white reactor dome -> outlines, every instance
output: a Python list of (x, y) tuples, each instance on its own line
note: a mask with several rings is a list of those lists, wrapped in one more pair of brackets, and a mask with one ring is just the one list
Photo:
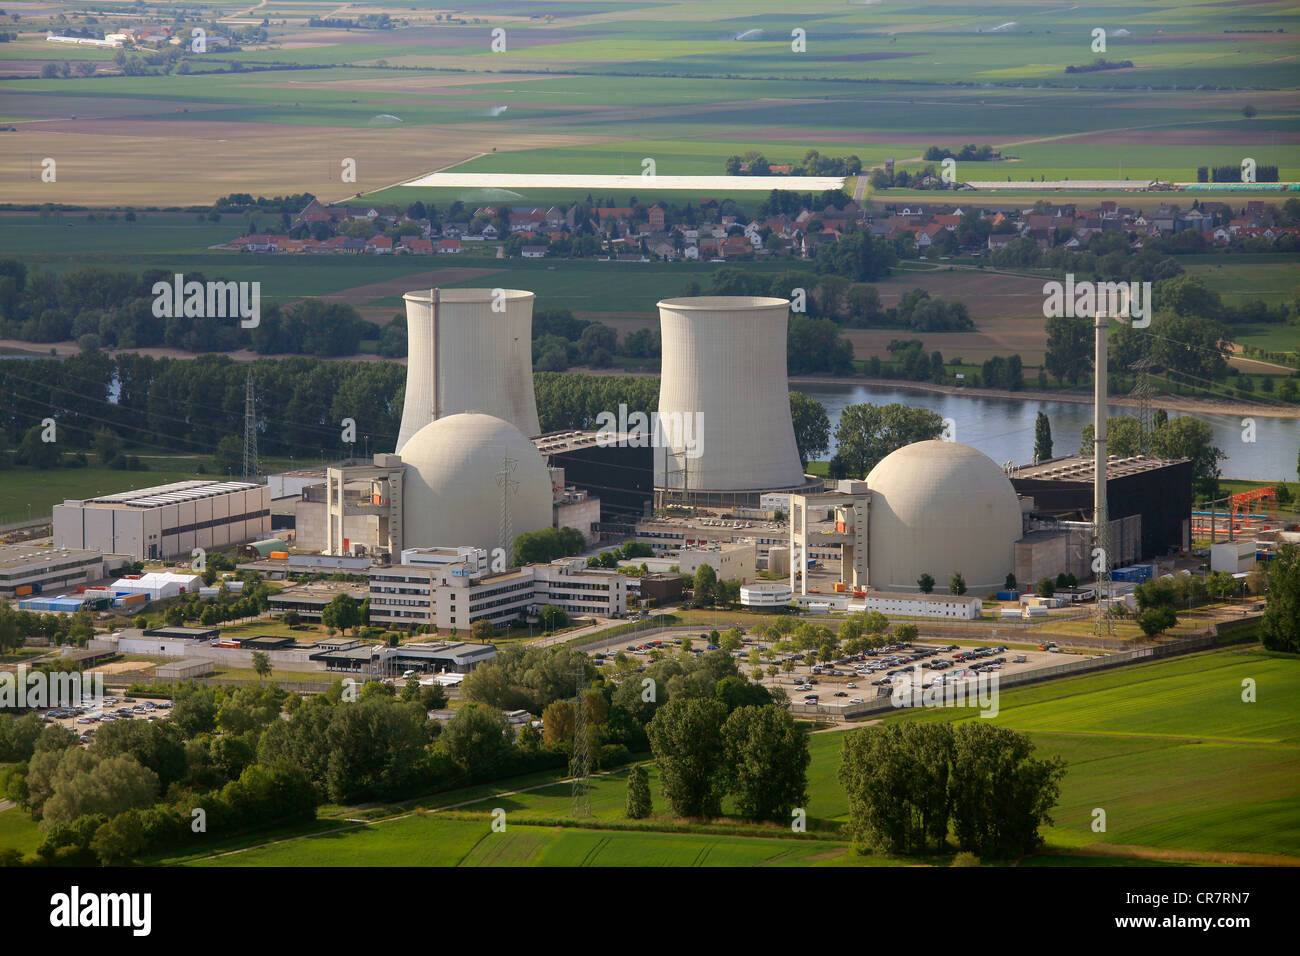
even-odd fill
[[(441, 417), (418, 430), (404, 446), (401, 457), (407, 466), (403, 482), (403, 538), (405, 547), (448, 547), (473, 546), (490, 551), (501, 546), (503, 494), (508, 506), (511, 539), (523, 533), (552, 526), (552, 485), (544, 457), (518, 428), (499, 418), (474, 412)], [(508, 494), (503, 486), (502, 473), (510, 469)]]
[(885, 457), (865, 478), (871, 493), (868, 546), (870, 586), (876, 589), (918, 591), (917, 579), (927, 571), (935, 580), (935, 593), (947, 593), (951, 575), (960, 571), (972, 595), (1001, 588), (1014, 564), (1014, 544), (1022, 535), (1022, 520), (1018, 497), (1008, 477), (992, 459), (970, 446), (954, 442), (931, 440), (906, 445)]

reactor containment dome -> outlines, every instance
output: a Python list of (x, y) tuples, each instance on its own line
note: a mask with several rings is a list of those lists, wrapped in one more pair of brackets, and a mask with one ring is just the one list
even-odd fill
[(665, 430), (665, 448), (656, 451), (656, 485), (695, 492), (797, 489), (805, 483), (792, 425), (786, 363), (789, 301), (778, 297), (706, 296), (666, 299), (659, 302), (662, 345), (662, 367), (658, 409), (659, 419), (674, 426)]
[(510, 551), (514, 536), (552, 526), (552, 484), (545, 461), (530, 440), (515, 426), (499, 418), (479, 413), (463, 413), (446, 416), (424, 426), (407, 442), (401, 456), (405, 466), (403, 539), (407, 547), (477, 547), (489, 551), (502, 546)]
[(946, 590), (953, 573), (961, 572), (971, 594), (1001, 589), (1014, 564), (1014, 544), (1022, 536), (1022, 518), (1018, 497), (1007, 475), (993, 460), (970, 446), (949, 441), (929, 440), (906, 445), (883, 458), (865, 478), (871, 493), (868, 546), (870, 587), (887, 590), (918, 590), (917, 579), (929, 572), (939, 590)]
[(405, 444), (426, 425), (442, 417), (472, 410), (502, 418), (530, 437), (540, 432), (532, 370), (532, 314), (535, 294), (521, 289), (436, 289), (405, 294), (408, 338), (407, 383), (396, 452), (403, 455)]

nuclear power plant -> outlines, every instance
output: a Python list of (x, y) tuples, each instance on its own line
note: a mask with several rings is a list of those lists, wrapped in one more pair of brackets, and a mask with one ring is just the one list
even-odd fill
[(535, 295), (531, 292), (509, 289), (434, 289), (405, 294), (408, 343), (407, 379), (404, 406), (395, 452), (400, 454), (408, 441), (423, 427), (440, 418), (464, 412), (478, 412), (504, 419), (528, 437), (540, 433), (532, 373), (532, 314)]
[(662, 364), (658, 412), (660, 421), (670, 423), (663, 429), (664, 447), (656, 453), (656, 480), (661, 502), (716, 506), (755, 504), (761, 491), (797, 491), (809, 485), (801, 466), (790, 413), (786, 365), (789, 300), (765, 297), (710, 296), (666, 299), (659, 302), (662, 349)]
[[(540, 433), (531, 362), (533, 292), (501, 289), (432, 290), (405, 294), (409, 329), (407, 387), (397, 451), (307, 474), (293, 515), (296, 546), (349, 560), (374, 555), (382, 566), (402, 555), (401, 572), (413, 561), (450, 561), (443, 587), (463, 576), (475, 580), (476, 610), (497, 624), (512, 622), (535, 585), (501, 577), (518, 535), (548, 528), (576, 528), (588, 544), (629, 538), (650, 546), (661, 570), (711, 564), (720, 578), (747, 583), (750, 602), (851, 607), (849, 600), (873, 600), (891, 613), (965, 617), (979, 614), (972, 598), (918, 594), (927, 575), (942, 592), (958, 574), (972, 596), (1001, 589), (1010, 574), (1027, 583), (1064, 573), (1087, 579), (1097, 532), (1089, 519), (1099, 513), (1116, 562), (1144, 559), (1183, 542), (1190, 503), (1190, 470), (1186, 462), (1111, 460), (1087, 472), (1071, 458), (1024, 469), (1000, 465), (970, 446), (948, 441), (917, 441), (888, 454), (864, 479), (833, 482), (803, 474), (790, 411), (787, 366), (788, 299), (713, 295), (659, 301), (662, 352), (658, 410), (608, 409), (600, 429)], [(583, 609), (583, 599), (620, 601), (603, 577), (572, 586), (571, 609)], [(1109, 508), (1086, 508), (1096, 473), (1110, 486)], [(1150, 506), (1152, 484), (1165, 483), (1168, 508)], [(405, 598), (386, 596), (394, 621), (402, 619)], [(786, 574), (788, 582), (754, 582), (763, 569)], [(546, 598), (558, 595), (553, 581), (534, 593)], [(479, 556), (459, 571), (466, 549)]]

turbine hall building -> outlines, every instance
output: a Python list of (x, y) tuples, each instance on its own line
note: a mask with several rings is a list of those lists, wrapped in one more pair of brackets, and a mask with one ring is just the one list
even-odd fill
[(53, 537), (56, 548), (85, 549), (128, 556), (135, 560), (188, 558), (195, 547), (211, 549), (267, 538), (270, 533), (270, 487), (263, 485), (239, 481), (190, 480), (82, 500), (67, 500), (53, 508)]

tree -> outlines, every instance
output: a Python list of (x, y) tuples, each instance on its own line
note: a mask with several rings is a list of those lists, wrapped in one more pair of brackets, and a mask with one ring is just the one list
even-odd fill
[(1293, 653), (1300, 651), (1300, 548), (1287, 542), (1279, 547), (1273, 560), (1267, 564), (1268, 586), (1265, 612), (1261, 621), (1262, 642), (1271, 650)]
[(1059, 386), (1068, 380), (1071, 385), (1077, 385), (1080, 379), (1091, 367), (1093, 350), (1089, 347), (1093, 333), (1091, 321), (1085, 317), (1048, 317), (1046, 322), (1047, 342), (1043, 368), (1057, 379)]
[(337, 594), (322, 610), (322, 623), (327, 627), (344, 632), (359, 625), (361, 619), (358, 602), (348, 594)]
[(301, 625), (301, 616), (296, 610), (287, 610), (282, 614), (281, 619), (284, 624), (291, 628)]
[(915, 723), (891, 724), (845, 734), (838, 778), (848, 797), (849, 811), (848, 829), (857, 847), (870, 847), (894, 853), (922, 852), (932, 845), (941, 849), (947, 833), (949, 817), (948, 781), (953, 747), (953, 730), (948, 723)]
[(923, 572), (917, 581), (917, 585), (921, 593), (928, 594), (932, 593), (935, 584), (935, 580), (932, 575), (927, 572)]
[(1013, 591), (1017, 590), (1017, 580), (1014, 574), (1009, 572), (1006, 577), (1004, 583), (1004, 589), (1008, 591)]
[(1194, 491), (1199, 498), (1206, 500), (1217, 497), (1218, 483), (1221, 474), (1218, 463), (1227, 457), (1223, 451), (1212, 443), (1213, 431), (1209, 423), (1187, 416), (1181, 416), (1169, 420), (1164, 426), (1153, 430), (1150, 453), (1159, 458), (1189, 458), (1192, 463)]
[(715, 571), (710, 565), (701, 563), (697, 569), (693, 584), (694, 604), (698, 607), (709, 606), (715, 603), (717, 598), (718, 579)]
[(929, 409), (913, 408), (897, 404), (882, 405), (861, 404), (847, 406), (842, 412), (836, 431), (839, 459), (843, 466), (845, 477), (862, 478), (882, 459), (897, 449), (913, 442), (936, 439), (942, 434), (944, 426), (942, 417)]
[(569, 625), (569, 615), (561, 608), (552, 604), (546, 604), (541, 608), (539, 616), (545, 629), (554, 632)]
[(1251, 104), (1247, 104), (1242, 108), (1241, 113), (1245, 118), (1250, 119), (1254, 118), (1257, 114), (1257, 109)]
[(241, 474), (243, 470), (243, 442), (241, 438), (232, 435), (228, 435), (223, 437), (218, 441), (214, 456), (214, 464), (216, 472), (223, 475), (234, 475)]
[(270, 675), (272, 668), (271, 660), (266, 652), (257, 651), (253, 651), (252, 656), (252, 666), (254, 671), (260, 679), (264, 679)]
[(960, 572), (956, 572), (952, 577), (950, 584), (950, 593), (957, 595), (964, 595), (967, 590), (967, 586), (963, 576)]
[(1147, 637), (1153, 637), (1174, 626), (1177, 622), (1176, 613), (1171, 606), (1149, 607), (1142, 611), (1138, 618), (1137, 622), (1140, 628)]
[(1053, 596), (1055, 592), (1055, 585), (1052, 579), (1048, 577), (1044, 577), (1038, 583), (1036, 587), (1036, 594), (1042, 598), (1049, 598)]
[(773, 705), (738, 707), (727, 719), (722, 729), (726, 750), (725, 761), (731, 775), (731, 789), (735, 793), (737, 810), (742, 817), (749, 820), (789, 821), (793, 810), (807, 803), (808, 795), (806, 775), (810, 757), (806, 735), (788, 712)]
[[(419, 766), (429, 739), (425, 726), (427, 717), (421, 706), (397, 701), (386, 695), (364, 697), (357, 702), (332, 707), (325, 738), (328, 755), (324, 781), (331, 800), (344, 803), (373, 799), (389, 799), (405, 792), (418, 778)], [(445, 727), (439, 739), (443, 744), (454, 720)]]
[(626, 806), (626, 816), (630, 819), (642, 819), (649, 816), (652, 811), (652, 803), (647, 772), (643, 766), (635, 765), (630, 770), (628, 776)]
[(659, 769), (662, 788), (670, 808), (678, 816), (711, 818), (720, 815), (722, 797), (726, 793), (728, 773), (725, 763), (726, 746), (722, 731), (727, 709), (722, 702), (714, 699), (673, 696), (657, 710), (647, 729), (652, 749)]
[(916, 625), (911, 623), (898, 625), (894, 630), (894, 636), (900, 643), (909, 644), (914, 642), (918, 638), (919, 630)]
[(1053, 443), (1049, 418), (1044, 412), (1040, 411), (1036, 415), (1035, 429), (1034, 462), (1038, 463), (1052, 458), (1053, 448)]
[(120, 437), (112, 430), (105, 427), (96, 430), (94, 437), (94, 450), (101, 463), (106, 466), (110, 466), (121, 456), (122, 443)]
[(830, 430), (829, 418), (823, 405), (803, 392), (792, 390), (789, 393), (792, 423), (801, 464), (806, 470), (809, 461), (817, 460), (829, 450)]
[(503, 759), (508, 753), (511, 746), (509, 724), (502, 715), (475, 704), (471, 704), (458, 710), (454, 718), (446, 724), (439, 738), (439, 746), (453, 762), (467, 772), (476, 773), (484, 771)]
[(978, 720), (959, 724), (953, 733), (952, 763), (949, 791), (953, 827), (960, 849), (987, 859), (1014, 858), (1033, 851), (1042, 841), (1038, 827), (1053, 823), (1050, 812), (1059, 798), (1059, 784), (1066, 770), (1060, 756), (1038, 761), (1032, 757), (1034, 747), (1028, 736)]
[(13, 457), (16, 463), (30, 466), (38, 470), (45, 470), (58, 467), (61, 456), (57, 443), (53, 441), (45, 442), (42, 437), (43, 429), (42, 425), (33, 425), (25, 434)]

